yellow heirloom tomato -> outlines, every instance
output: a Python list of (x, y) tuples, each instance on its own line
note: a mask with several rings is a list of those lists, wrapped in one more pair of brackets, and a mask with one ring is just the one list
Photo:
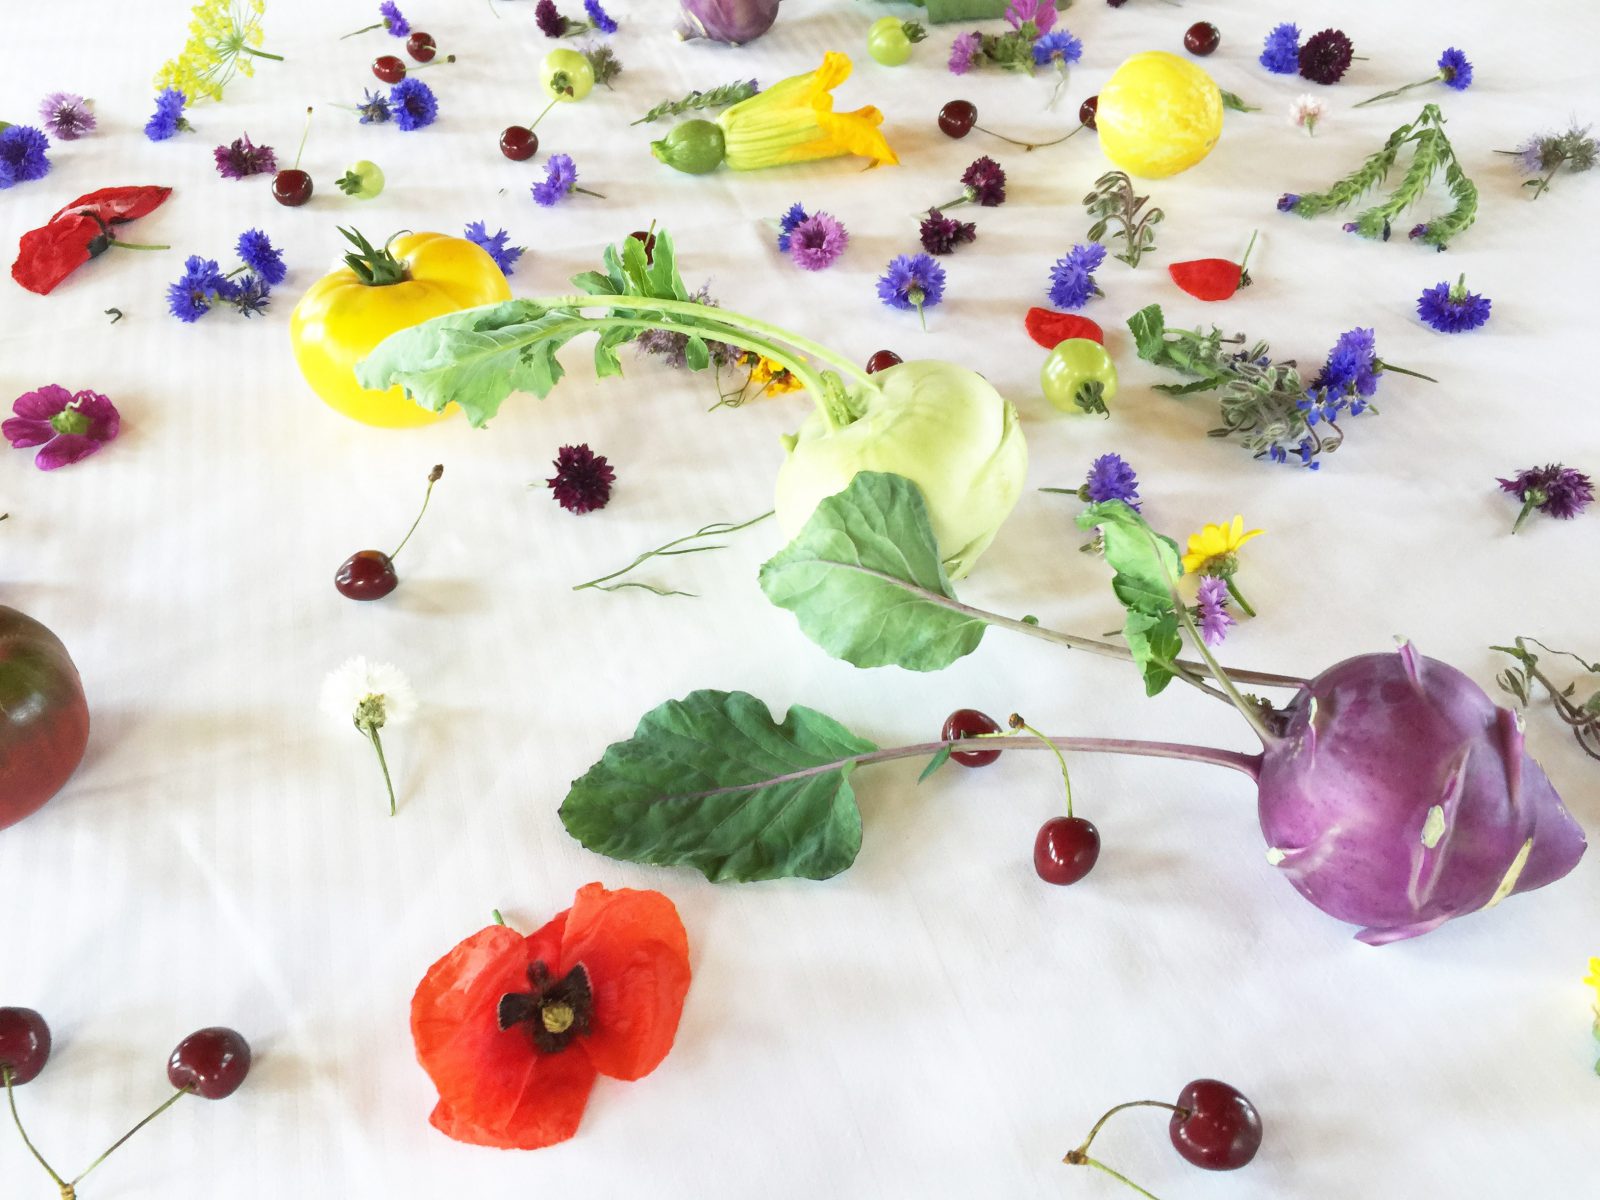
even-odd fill
[(444, 314), (512, 298), (505, 276), (485, 250), (465, 239), (434, 233), (404, 233), (377, 249), (356, 231), (341, 230), (357, 249), (344, 257), (346, 265), (326, 275), (308, 290), (291, 313), (290, 335), (296, 362), (312, 390), (335, 410), (365, 424), (395, 428), (430, 424), (455, 409), (453, 405), (436, 414), (407, 399), (399, 385), (383, 391), (365, 389), (357, 382), (354, 365), (390, 334)]

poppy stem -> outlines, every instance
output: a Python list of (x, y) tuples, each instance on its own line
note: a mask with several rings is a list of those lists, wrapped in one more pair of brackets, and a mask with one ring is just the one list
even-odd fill
[(111, 237), (108, 241), (108, 246), (133, 250), (150, 251), (171, 250), (170, 245), (128, 243)]

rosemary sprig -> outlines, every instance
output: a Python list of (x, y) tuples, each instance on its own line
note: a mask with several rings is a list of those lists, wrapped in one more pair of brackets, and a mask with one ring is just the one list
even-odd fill
[(725, 107), (749, 98), (758, 92), (759, 86), (754, 78), (728, 83), (706, 91), (695, 90), (678, 99), (661, 101), (630, 125), (653, 122), (667, 116), (675, 116), (691, 111)]
[(1091, 241), (1101, 241), (1113, 220), (1122, 226), (1113, 236), (1122, 238), (1125, 244), (1123, 252), (1113, 256), (1136, 268), (1143, 253), (1154, 248), (1153, 226), (1163, 220), (1164, 214), (1160, 208), (1144, 209), (1149, 197), (1136, 195), (1130, 178), (1125, 172), (1111, 171), (1096, 179), (1094, 190), (1083, 199), (1084, 206), (1094, 221), (1087, 235)]
[(771, 510), (741, 523), (717, 522), (704, 526), (693, 533), (670, 541), (659, 547), (640, 554), (624, 568), (574, 586), (573, 591), (590, 589), (612, 592), (626, 588), (638, 588), (660, 596), (679, 596), (694, 597), (694, 593), (661, 587), (650, 583), (635, 581), (610, 582), (629, 573), (651, 558), (680, 556), (727, 548), (724, 543), (683, 547), (686, 543), (709, 537), (717, 537), (743, 530), (774, 515)]
[(1490, 648), (1510, 655), (1521, 664), (1520, 668), (1508, 668), (1495, 677), (1499, 686), (1514, 696), (1524, 708), (1532, 701), (1534, 681), (1538, 683), (1549, 693), (1561, 720), (1570, 727), (1581, 748), (1591, 757), (1600, 759), (1600, 688), (1579, 704), (1572, 699), (1576, 689), (1575, 681), (1561, 689), (1539, 669), (1539, 657), (1526, 648), (1528, 641), (1551, 655), (1572, 658), (1587, 673), (1600, 675), (1600, 662), (1589, 662), (1570, 652), (1554, 650), (1535, 639), (1520, 637), (1514, 639), (1514, 646), (1495, 646)]

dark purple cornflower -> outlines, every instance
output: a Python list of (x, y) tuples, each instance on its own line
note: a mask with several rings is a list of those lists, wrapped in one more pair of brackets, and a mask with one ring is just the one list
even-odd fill
[(1228, 629), (1238, 623), (1227, 610), (1229, 595), (1228, 585), (1226, 579), (1216, 576), (1206, 576), (1200, 581), (1194, 613), (1198, 621), (1204, 642), (1212, 646), (1222, 643), (1226, 638)]
[(508, 245), (510, 235), (502, 228), (492, 235), (487, 234), (485, 222), (480, 220), (466, 224), (464, 236), (487, 252), (504, 275), (508, 277), (513, 274), (515, 262), (525, 253), (525, 247), (513, 247)]
[(425, 82), (407, 77), (391, 88), (389, 99), (395, 121), (401, 131), (410, 131), (426, 127), (435, 121), (437, 114), (437, 102), (433, 92)]
[(1078, 494), (1085, 502), (1097, 503), (1115, 500), (1122, 502), (1139, 512), (1141, 504), (1138, 491), (1138, 481), (1134, 468), (1118, 454), (1108, 453), (1095, 459)]
[(75, 140), (94, 130), (96, 126), (96, 121), (84, 98), (73, 93), (57, 92), (47, 96), (40, 105), (40, 116), (50, 136), (58, 140), (67, 141)]
[(32, 126), (10, 125), (0, 131), (0, 190), (4, 190), (16, 184), (40, 179), (49, 172), (51, 165), (47, 155), (48, 139), (44, 133)]
[(258, 173), (272, 173), (276, 171), (275, 152), (271, 146), (253, 144), (246, 133), (228, 145), (215, 147), (214, 154), (217, 169), (222, 178), (239, 179)]
[(927, 215), (919, 224), (919, 238), (924, 249), (930, 254), (939, 255), (951, 253), (959, 244), (974, 242), (976, 234), (975, 223), (966, 223), (946, 217), (936, 208), (930, 208)]
[(545, 480), (561, 507), (575, 514), (582, 514), (605, 507), (610, 498), (615, 472), (604, 456), (594, 454), (587, 444), (561, 447), (554, 462), (556, 475)]
[(1342, 31), (1329, 28), (1311, 36), (1298, 52), (1297, 67), (1301, 76), (1324, 85), (1336, 84), (1347, 71), (1353, 58), (1353, 43)]
[(553, 0), (539, 0), (534, 12), (535, 20), (541, 32), (548, 38), (559, 38), (565, 35), (569, 22), (557, 9)]
[(282, 283), (287, 273), (281, 251), (274, 247), (266, 234), (258, 229), (248, 229), (239, 236), (236, 247), (240, 260), (267, 284), (273, 286)]
[(877, 292), (882, 301), (892, 307), (904, 310), (917, 310), (925, 325), (924, 310), (941, 302), (946, 278), (945, 270), (927, 253), (912, 256), (901, 255), (891, 260), (885, 272), (877, 281)]
[(1513, 479), (1498, 478), (1501, 489), (1522, 501), (1522, 506), (1511, 532), (1516, 533), (1534, 509), (1559, 519), (1571, 519), (1583, 511), (1594, 499), (1593, 483), (1587, 475), (1558, 463), (1519, 471)]
[(1422, 320), (1439, 332), (1454, 333), (1479, 328), (1489, 320), (1492, 302), (1481, 295), (1466, 290), (1464, 273), (1455, 285), (1442, 282), (1423, 291), (1417, 302), (1417, 310)]
[(840, 257), (849, 241), (848, 234), (841, 222), (830, 214), (819, 211), (800, 223), (790, 235), (790, 258), (803, 269), (815, 272), (829, 267)]
[(15, 416), (0, 423), (0, 433), (17, 449), (40, 447), (34, 461), (40, 470), (51, 470), (77, 462), (91, 455), (117, 436), (120, 429), (120, 415), (108, 397), (92, 391), (81, 390), (75, 394), (55, 383), (18, 396), (13, 406)]
[(973, 161), (960, 178), (966, 189), (966, 200), (988, 208), (1002, 204), (1006, 197), (1006, 176), (1002, 167), (990, 157), (983, 156)]
[(1275, 27), (1266, 37), (1259, 61), (1269, 71), (1276, 74), (1295, 74), (1299, 69), (1299, 30), (1293, 23), (1282, 23)]
[(779, 220), (780, 229), (777, 239), (777, 246), (781, 253), (789, 253), (793, 231), (809, 216), (800, 203), (796, 201)]

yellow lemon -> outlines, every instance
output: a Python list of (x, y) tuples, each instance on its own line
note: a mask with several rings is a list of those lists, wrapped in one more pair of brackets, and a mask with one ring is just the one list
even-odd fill
[(1223, 122), (1223, 106), (1218, 86), (1204, 70), (1179, 56), (1161, 51), (1147, 51), (1126, 59), (1100, 92), (1096, 118), (1101, 148), (1114, 165), (1134, 176), (1157, 179), (1178, 173), (1203, 160), (1219, 139)]

